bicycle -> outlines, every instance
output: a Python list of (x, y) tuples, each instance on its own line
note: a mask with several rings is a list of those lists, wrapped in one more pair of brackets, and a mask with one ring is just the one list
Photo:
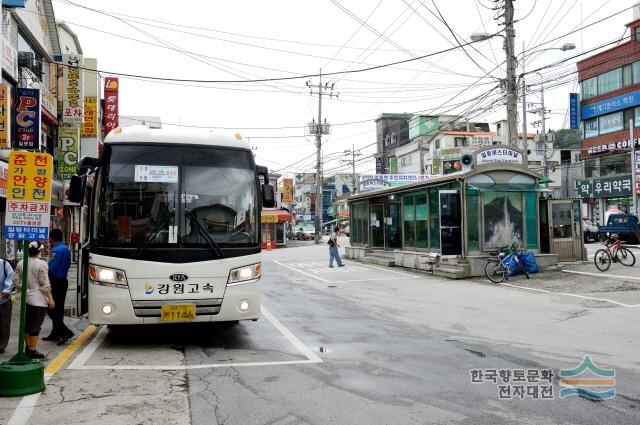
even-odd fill
[(485, 266), (485, 275), (492, 283), (501, 283), (511, 272), (509, 265), (512, 259), (516, 264), (518, 268), (522, 270), (528, 280), (530, 277), (528, 273), (522, 264), (518, 256), (522, 251), (518, 249), (518, 245), (515, 243), (508, 247), (502, 248), (496, 253), (490, 254), (498, 257), (496, 258), (489, 258)]
[(618, 235), (614, 234), (604, 242), (605, 248), (597, 250), (594, 256), (594, 262), (596, 266), (601, 272), (607, 271), (610, 267), (612, 262), (618, 262), (625, 266), (633, 266), (636, 261), (634, 254), (627, 248), (623, 247), (623, 242), (619, 239)]

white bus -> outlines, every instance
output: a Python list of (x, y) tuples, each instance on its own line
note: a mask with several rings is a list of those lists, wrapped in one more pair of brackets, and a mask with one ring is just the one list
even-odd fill
[(262, 206), (271, 207), (274, 203), (273, 187), (269, 185), (267, 168), (255, 165), (249, 144), (240, 137), (212, 132), (154, 129), (141, 126), (114, 129), (106, 138), (99, 158), (83, 158), (78, 166), (79, 174), (71, 179), (69, 200), (83, 203), (84, 217), (78, 272), (78, 315), (88, 313), (90, 323), (112, 325), (163, 323), (186, 321), (205, 322), (256, 320), (260, 312), (261, 243), (260, 212)]

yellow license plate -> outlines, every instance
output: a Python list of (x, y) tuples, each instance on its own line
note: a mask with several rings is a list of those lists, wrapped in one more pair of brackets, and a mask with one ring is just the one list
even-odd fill
[(191, 321), (195, 320), (196, 310), (195, 304), (166, 304), (161, 306), (161, 320), (166, 321)]

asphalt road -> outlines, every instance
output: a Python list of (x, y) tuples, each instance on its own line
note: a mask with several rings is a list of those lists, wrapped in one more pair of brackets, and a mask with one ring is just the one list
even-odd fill
[[(307, 245), (264, 252), (263, 316), (259, 321), (234, 325), (164, 326), (111, 332), (105, 328), (95, 330), (48, 381), (47, 391), (35, 399), (0, 399), (0, 423), (65, 424), (94, 423), (125, 424), (461, 424), (569, 424), (640, 424), (640, 331), (636, 323), (640, 317), (639, 268), (616, 268), (623, 278), (600, 276), (591, 263), (571, 265), (572, 274), (562, 271), (539, 274), (528, 281), (520, 277), (511, 278), (506, 285), (493, 285), (482, 279), (455, 281), (347, 261), (346, 267), (329, 269), (327, 245)], [(601, 369), (615, 370), (615, 398), (596, 402), (576, 395), (560, 398), (559, 370), (578, 368), (586, 354)], [(511, 375), (507, 381), (489, 378), (493, 370)], [(472, 383), (472, 370), (483, 372), (483, 383)], [(539, 376), (550, 368), (554, 376), (548, 381)], [(80, 320), (73, 325), (80, 331), (88, 325)], [(61, 351), (55, 348), (48, 357), (52, 358)], [(542, 391), (553, 399), (541, 399)]]

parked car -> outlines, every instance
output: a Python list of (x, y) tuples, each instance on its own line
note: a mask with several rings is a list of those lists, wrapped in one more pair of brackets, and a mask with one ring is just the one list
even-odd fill
[(315, 227), (312, 225), (307, 224), (303, 224), (303, 225), (297, 227), (297, 229), (295, 233), (295, 238), (299, 240), (313, 240), (315, 237)]
[(637, 244), (640, 240), (640, 225), (636, 216), (629, 214), (610, 214), (606, 225), (600, 226), (598, 230), (600, 239), (603, 240), (616, 233), (620, 239), (628, 243)]
[(598, 241), (598, 236), (599, 230), (597, 225), (589, 218), (584, 217), (583, 220), (583, 228), (584, 242), (587, 243), (591, 241)]

